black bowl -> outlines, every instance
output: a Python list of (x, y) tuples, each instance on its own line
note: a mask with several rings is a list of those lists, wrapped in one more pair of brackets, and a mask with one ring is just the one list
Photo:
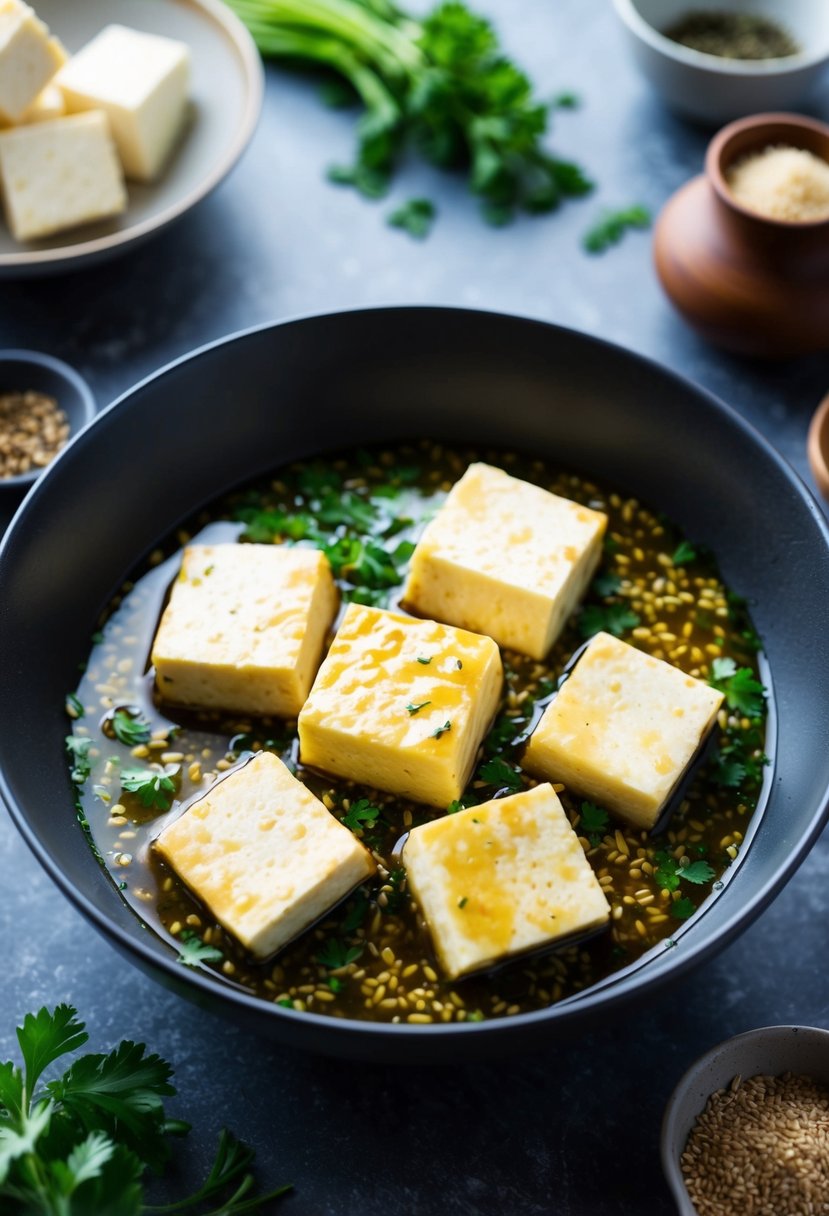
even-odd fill
[[(96, 408), (95, 399), (85, 380), (68, 364), (49, 355), (30, 350), (2, 350), (0, 354), (0, 393), (19, 391), (33, 391), (54, 397), (68, 419), (70, 440), (93, 418)], [(0, 480), (0, 496), (18, 501), (42, 473), (42, 469), (33, 469), (26, 473)]]
[[(528, 320), (458, 310), (406, 308), (334, 314), (258, 329), (212, 345), (156, 374), (109, 408), (51, 467), (29, 496), (0, 549), (0, 665), (4, 687), (0, 728), (1, 789), (18, 827), (52, 878), (89, 919), (136, 963), (182, 994), (289, 1044), (335, 1054), (400, 1061), (457, 1060), (569, 1034), (681, 974), (722, 948), (766, 906), (803, 859), (826, 820), (829, 785), (829, 663), (821, 661), (829, 629), (829, 532), (823, 517), (798, 479), (758, 434), (714, 398), (652, 363), (587, 336)], [(616, 485), (669, 514), (689, 536), (717, 553), (726, 582), (747, 597), (770, 662), (779, 716), (776, 771), (763, 823), (729, 883), (688, 926), (678, 943), (616, 982), (550, 1009), (492, 1022), (431, 1026), (385, 1025), (336, 1020), (278, 1008), (177, 963), (169, 946), (146, 929), (122, 902), (77, 825), (63, 752), (65, 693), (74, 686), (96, 617), (131, 569), (179, 521), (226, 489), (295, 458), (348, 446), (417, 437), (524, 449)]]

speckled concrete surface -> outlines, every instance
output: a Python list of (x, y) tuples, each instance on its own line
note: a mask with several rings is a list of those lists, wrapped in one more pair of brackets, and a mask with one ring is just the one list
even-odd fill
[[(508, 45), (546, 91), (576, 88), (586, 105), (556, 118), (555, 146), (584, 162), (600, 185), (594, 197), (545, 220), (526, 219), (499, 233), (484, 227), (462, 185), (408, 165), (388, 203), (370, 204), (324, 183), (324, 165), (349, 156), (351, 120), (318, 104), (312, 85), (270, 72), (265, 112), (253, 145), (232, 177), (190, 216), (162, 237), (116, 262), (62, 280), (4, 284), (0, 298), (0, 345), (46, 349), (73, 363), (89, 378), (102, 404), (166, 361), (234, 329), (286, 316), (347, 306), (418, 302), (487, 307), (550, 319), (604, 336), (656, 358), (720, 395), (753, 422), (806, 477), (804, 444), (809, 415), (829, 384), (826, 358), (766, 367), (718, 354), (692, 336), (666, 305), (650, 266), (648, 236), (635, 233), (604, 258), (590, 259), (579, 248), (579, 237), (600, 209), (641, 201), (655, 207), (700, 167), (707, 136), (668, 116), (629, 64), (609, 3), (592, 0), (488, 0)], [(287, 1216), (553, 1216), (660, 1216), (673, 1210), (659, 1170), (658, 1135), (664, 1101), (681, 1072), (704, 1048), (733, 1033), (765, 1023), (792, 1022), (829, 1026), (829, 976), (824, 962), (829, 903), (829, 839), (825, 836), (773, 906), (718, 960), (578, 1044), (511, 1061), (448, 1070), (371, 1068), (293, 1055), (176, 1000), (130, 967), (88, 928), (45, 878), (3, 814), (0, 820), (0, 928), (5, 946), (0, 1005), (0, 1059), (13, 1052), (15, 1019), (31, 1008), (70, 999), (87, 1018), (96, 1047), (137, 1036), (175, 1062), (182, 1098), (177, 1109), (195, 1122), (184, 1170), (193, 1173), (206, 1161), (217, 1129), (227, 1122), (257, 1147), (263, 1179), (294, 1181), (296, 1192), (277, 1209)], [(383, 212), (413, 193), (428, 193), (439, 201), (440, 221), (424, 245), (384, 227)], [(829, 79), (812, 109), (829, 116)]]

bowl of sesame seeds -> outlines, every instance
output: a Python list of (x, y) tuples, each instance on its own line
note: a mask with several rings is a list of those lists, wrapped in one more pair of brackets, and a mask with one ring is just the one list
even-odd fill
[(771, 1026), (745, 1032), (711, 1049), (691, 1066), (677, 1086), (669, 1102), (662, 1128), (662, 1158), (664, 1171), (681, 1216), (816, 1216), (829, 1210), (829, 1030), (798, 1026)]
[(96, 411), (95, 399), (88, 385), (72, 367), (50, 355), (28, 350), (0, 351), (0, 494), (16, 492), (18, 496), (28, 488), (59, 453), (69, 440), (91, 420)]

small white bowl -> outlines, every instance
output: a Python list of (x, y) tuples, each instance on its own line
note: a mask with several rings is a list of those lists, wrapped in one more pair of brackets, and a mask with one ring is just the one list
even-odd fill
[(713, 1093), (728, 1086), (736, 1074), (745, 1079), (759, 1075), (778, 1075), (789, 1072), (798, 1075), (806, 1075), (829, 1086), (829, 1031), (811, 1027), (789, 1026), (770, 1026), (743, 1033), (720, 1044), (703, 1055), (689, 1068), (676, 1087), (666, 1107), (661, 1136), (661, 1151), (663, 1171), (676, 1203), (679, 1216), (698, 1216), (688, 1196), (681, 1171), (681, 1156), (692, 1127)]
[(709, 9), (721, 12), (746, 12), (745, 0), (691, 0), (681, 5), (675, 0), (614, 0), (615, 8), (624, 25), (635, 58), (645, 76), (674, 111), (705, 124), (720, 125), (758, 111), (791, 109), (803, 100), (829, 62), (829, 3), (825, 0), (751, 0), (750, 12), (778, 21), (787, 30), (803, 50), (797, 55), (765, 60), (734, 60), (699, 52), (683, 46), (661, 33), (689, 11)]

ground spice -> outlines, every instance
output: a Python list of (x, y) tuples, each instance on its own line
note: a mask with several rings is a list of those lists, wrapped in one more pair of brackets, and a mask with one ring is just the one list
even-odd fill
[(773, 20), (759, 15), (716, 11), (691, 11), (663, 32), (674, 41), (691, 49), (723, 58), (754, 60), (785, 57), (797, 54), (801, 49), (785, 28)]
[(35, 391), (0, 392), (0, 479), (16, 477), (46, 466), (67, 442), (70, 428), (67, 418), (54, 398)]
[(781, 1076), (756, 1076), (743, 1081), (737, 1075), (729, 1087), (713, 1094), (693, 1126), (680, 1162), (687, 1191), (698, 1216), (822, 1216), (829, 1211), (829, 1089), (811, 1078), (788, 1073)]
[(727, 183), (735, 199), (748, 209), (768, 218), (787, 221), (816, 221), (829, 218), (829, 162), (807, 150), (788, 146), (769, 146), (761, 151), (742, 158), (727, 173)]

